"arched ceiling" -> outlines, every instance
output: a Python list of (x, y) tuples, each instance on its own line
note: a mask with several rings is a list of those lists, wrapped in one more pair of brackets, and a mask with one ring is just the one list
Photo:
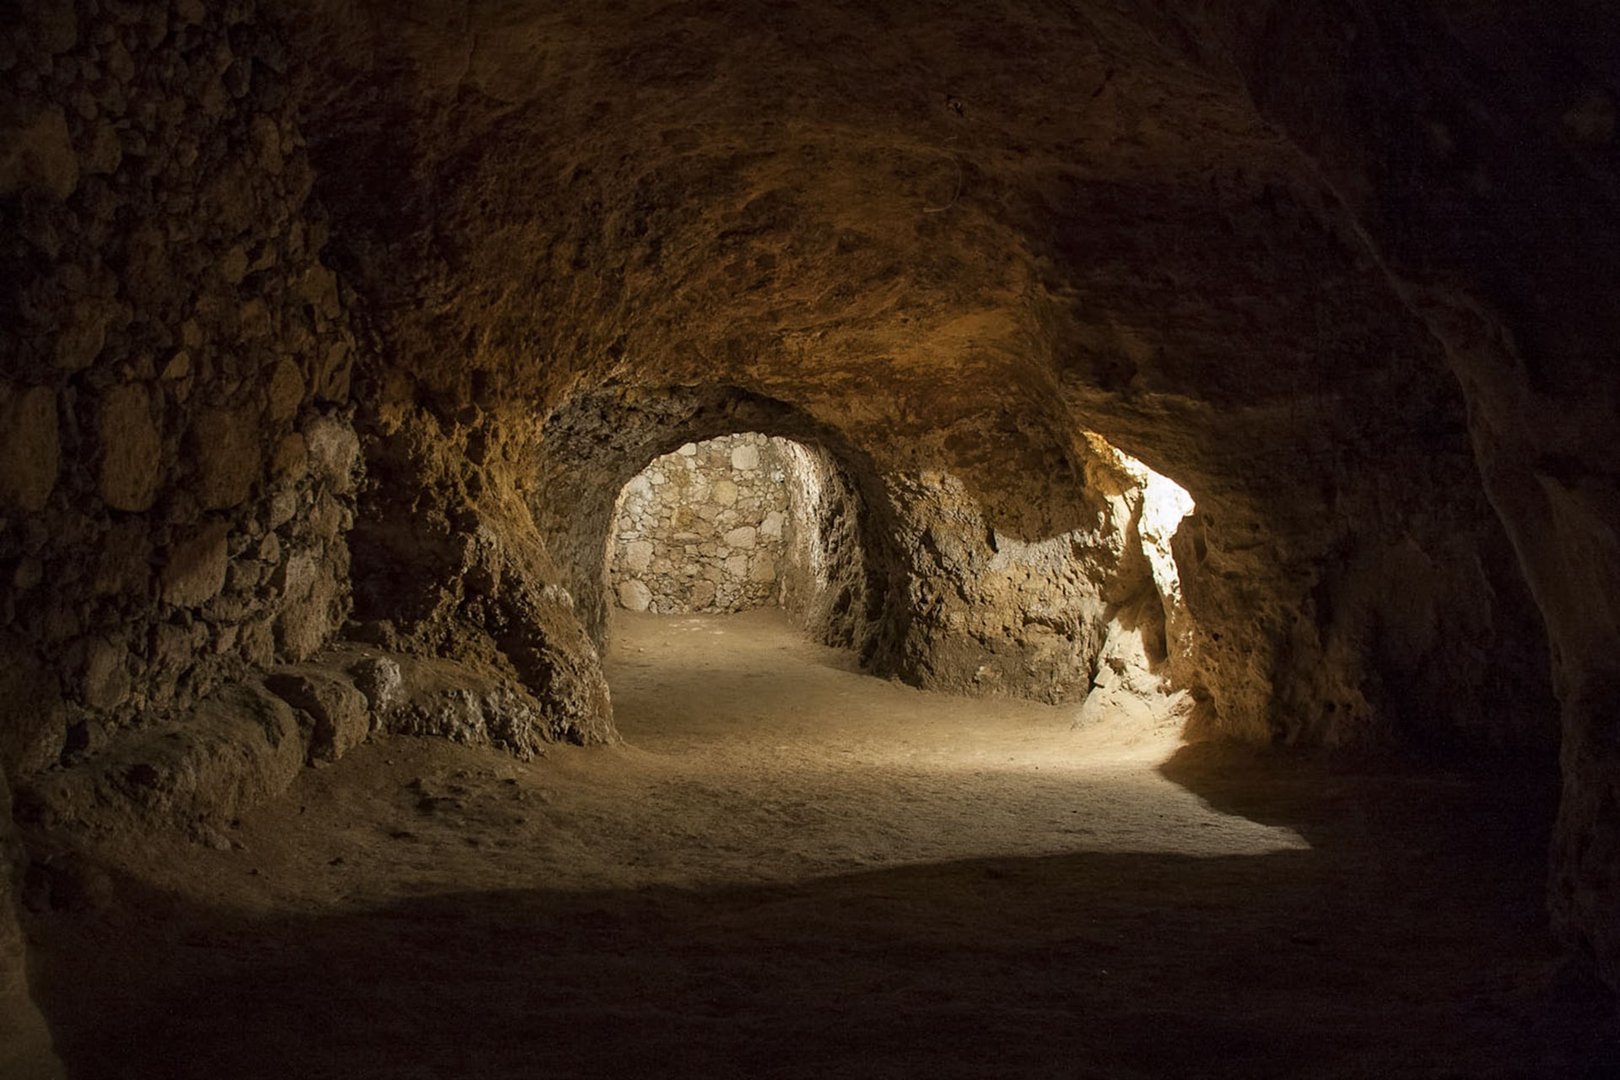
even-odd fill
[[(1294, 484), (1314, 445), (1389, 442), (1391, 433), (1436, 424), (1433, 385), (1446, 385), (1434, 344), (1397, 299), (1307, 160), (1254, 112), (1244, 80), (1150, 4), (862, 4), (581, 3), (381, 4), (309, 0), (302, 51), (315, 65), (306, 91), (319, 181), (351, 279), (381, 315), (391, 355), (425, 387), (453, 400), (474, 390), (554, 406), (573, 390), (616, 380), (652, 385), (728, 383), (795, 403), (900, 468), (942, 459), (987, 497), (1064, 467), (1079, 426), (1096, 429), (1205, 497)], [(1352, 420), (1341, 415), (1347, 399), (1368, 403)]]

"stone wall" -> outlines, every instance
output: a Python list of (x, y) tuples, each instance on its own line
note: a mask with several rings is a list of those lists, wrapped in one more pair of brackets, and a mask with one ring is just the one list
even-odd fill
[(286, 88), (290, 60), (281, 28), (258, 16), (253, 0), (140, 4), (51, 0), (11, 9), (0, 92), (8, 107), (0, 123), (0, 321), (6, 339), (0, 403), (0, 764), (15, 777), (96, 748), (118, 730), (176, 717), (222, 683), (273, 662), (305, 658), (340, 626), (347, 607), (347, 553), (342, 537), (351, 517), (359, 447), (345, 414), (353, 350), (336, 277), (321, 261), (326, 226), (307, 202), (313, 177)]
[(613, 595), (624, 609), (659, 613), (690, 612), (735, 612), (779, 603), (778, 579), (787, 528), (789, 459), (786, 441), (751, 432), (682, 445), (675, 453), (658, 458), (626, 486), (618, 508), (609, 571)]

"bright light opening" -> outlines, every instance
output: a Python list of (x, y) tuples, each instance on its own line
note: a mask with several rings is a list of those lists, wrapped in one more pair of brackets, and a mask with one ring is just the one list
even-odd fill
[(1088, 441), (1099, 456), (1129, 477), (1140, 493), (1141, 507), (1138, 528), (1144, 554), (1148, 560), (1155, 583), (1168, 608), (1180, 607), (1182, 601), (1180, 579), (1171, 549), (1171, 541), (1184, 519), (1197, 508), (1189, 492), (1174, 481), (1114, 447), (1100, 436), (1087, 432)]

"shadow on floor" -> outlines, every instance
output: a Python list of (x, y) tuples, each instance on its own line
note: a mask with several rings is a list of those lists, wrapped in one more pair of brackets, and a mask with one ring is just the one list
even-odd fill
[(186, 905), (125, 880), (120, 903), (99, 912), (36, 917), (35, 985), (73, 1076), (90, 1078), (535, 1077), (1603, 1077), (1619, 1075), (1604, 1002), (1562, 986), (1540, 912), (1537, 846), (1510, 810), (1480, 813), (1490, 794), (1460, 782), (1331, 774), (1220, 748), (1188, 748), (1163, 771), (1221, 808), (1300, 829), (1314, 849), (1228, 858), (1089, 853), (902, 867), (781, 886), (582, 893), (540, 890), (423, 896), (368, 910), (326, 911), (264, 919)]

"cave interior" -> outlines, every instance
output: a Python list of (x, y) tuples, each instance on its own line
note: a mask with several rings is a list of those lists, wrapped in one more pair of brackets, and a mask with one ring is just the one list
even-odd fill
[(1610, 1076), (1620, 1065), (1620, 223), (1620, 18), (1608, 0), (1149, 0), (720, 4), (691, 0), (32, 0), (0, 10), (0, 799), (0, 1076)]

